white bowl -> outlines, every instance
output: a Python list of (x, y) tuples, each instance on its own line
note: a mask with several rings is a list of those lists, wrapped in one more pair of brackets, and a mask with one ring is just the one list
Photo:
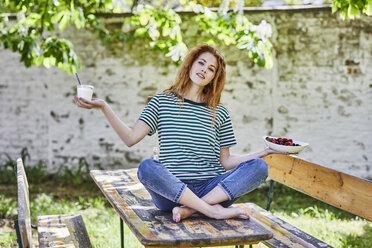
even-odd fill
[(278, 139), (280, 137), (267, 136), (263, 136), (263, 138), (267, 146), (276, 151), (288, 153), (298, 153), (300, 152), (308, 146), (309, 144), (304, 142), (298, 141), (293, 140), (293, 143), (298, 144), (300, 145), (298, 146), (288, 146), (276, 144), (266, 140), (266, 137)]

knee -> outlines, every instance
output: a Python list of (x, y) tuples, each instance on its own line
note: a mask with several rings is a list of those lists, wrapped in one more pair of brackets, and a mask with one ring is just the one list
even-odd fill
[(254, 162), (255, 162), (255, 167), (257, 170), (257, 174), (261, 176), (263, 180), (267, 178), (268, 176), (268, 166), (264, 160), (260, 158), (256, 158)]
[(154, 170), (155, 163), (153, 159), (147, 159), (143, 161), (139, 165), (137, 173), (137, 178), (138, 176), (139, 181), (143, 183), (143, 181), (151, 175)]

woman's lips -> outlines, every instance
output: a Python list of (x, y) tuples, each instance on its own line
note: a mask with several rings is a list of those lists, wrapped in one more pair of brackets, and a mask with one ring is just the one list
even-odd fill
[(204, 75), (200, 73), (196, 73), (197, 76), (203, 79), (205, 79), (205, 76)]

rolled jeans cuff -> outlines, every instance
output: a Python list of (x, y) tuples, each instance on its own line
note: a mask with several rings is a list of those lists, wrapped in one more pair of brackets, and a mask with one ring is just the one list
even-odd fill
[(187, 187), (186, 184), (183, 184), (180, 191), (179, 192), (176, 196), (174, 200), (174, 202), (178, 203), (180, 199)]
[(234, 196), (228, 188), (223, 182), (220, 182), (218, 185), (224, 192), (228, 197), (230, 201), (231, 200), (235, 197)]

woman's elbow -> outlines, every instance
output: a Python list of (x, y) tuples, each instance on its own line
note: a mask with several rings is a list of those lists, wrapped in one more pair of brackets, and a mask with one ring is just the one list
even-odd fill
[(130, 147), (134, 146), (137, 142), (136, 142), (132, 140), (122, 140), (126, 146), (130, 148)]

